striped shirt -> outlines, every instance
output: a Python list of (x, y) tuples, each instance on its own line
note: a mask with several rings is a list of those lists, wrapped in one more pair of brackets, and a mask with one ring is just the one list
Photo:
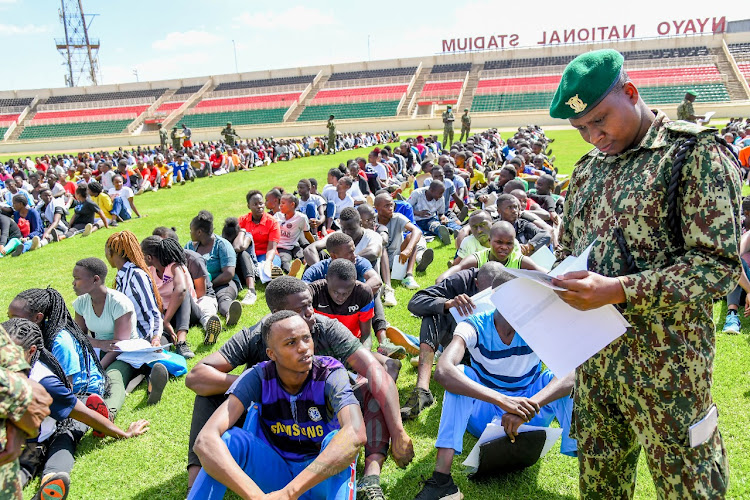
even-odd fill
[(496, 390), (520, 389), (529, 386), (537, 380), (542, 372), (540, 359), (516, 332), (509, 346), (504, 343), (496, 329), (493, 318), (494, 310), (476, 314), (459, 323), (455, 330), (454, 335), (462, 338), (465, 342), (471, 358), (471, 365), (476, 371), (482, 384), (489, 388)]
[(140, 338), (150, 341), (155, 336), (159, 339), (163, 332), (163, 318), (156, 301), (150, 276), (128, 260), (117, 273), (115, 283), (116, 289), (126, 295), (133, 303), (136, 315), (137, 332)]

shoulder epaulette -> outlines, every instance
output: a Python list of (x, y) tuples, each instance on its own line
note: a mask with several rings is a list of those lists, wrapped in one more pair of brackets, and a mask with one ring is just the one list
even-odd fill
[(709, 133), (713, 134), (717, 132), (717, 129), (710, 127), (705, 127), (691, 122), (680, 120), (667, 122), (664, 126), (667, 130), (684, 135), (701, 135), (699, 134)]

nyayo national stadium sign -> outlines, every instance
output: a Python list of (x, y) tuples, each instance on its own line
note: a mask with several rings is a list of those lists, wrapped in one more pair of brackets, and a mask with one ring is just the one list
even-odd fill
[[(598, 26), (558, 29), (542, 32), (536, 45), (554, 45), (571, 43), (611, 41), (640, 38), (647, 35), (638, 35), (638, 25), (634, 24), (624, 25)], [(496, 50), (506, 48), (532, 45), (516, 33), (506, 34), (472, 36), (442, 40), (442, 53), (484, 50)], [(663, 21), (655, 25), (655, 32), (660, 36), (691, 35), (722, 33), (726, 31), (726, 17), (703, 18)]]

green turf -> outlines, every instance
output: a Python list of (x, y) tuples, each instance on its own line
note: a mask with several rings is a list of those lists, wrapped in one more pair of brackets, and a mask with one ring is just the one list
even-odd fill
[[(145, 405), (146, 393), (143, 385), (129, 396), (117, 419), (121, 427), (138, 418), (150, 419), (152, 429), (146, 435), (128, 441), (98, 440), (86, 434), (79, 447), (72, 477), (71, 499), (183, 499), (185, 495), (187, 442), (194, 394), (184, 386), (184, 378), (169, 383), (161, 403), (153, 408)], [(176, 226), (183, 242), (187, 239), (189, 220), (201, 209), (211, 209), (219, 226), (225, 217), (246, 214), (244, 195), (251, 188), (265, 190), (277, 185), (292, 189), (299, 178), (315, 176), (323, 185), (326, 171), (346, 159), (364, 155), (367, 151), (350, 151), (327, 157), (314, 157), (209, 179), (137, 197), (136, 205), (147, 217), (124, 224), (117, 229), (129, 229), (142, 239), (157, 225)], [(728, 451), (731, 471), (730, 498), (750, 498), (750, 436), (750, 391), (747, 386), (750, 371), (744, 363), (750, 356), (747, 321), (743, 321), (743, 336), (718, 335), (714, 397), (721, 411), (721, 427)], [(0, 259), (0, 304), (7, 305), (14, 295), (25, 288), (51, 285), (60, 290), (68, 302), (72, 302), (71, 271), (76, 260), (88, 256), (103, 257), (104, 243), (113, 230), (103, 230), (84, 238), (74, 238), (16, 258)], [(526, 471), (488, 482), (474, 483), (461, 473), (462, 456), (455, 461), (454, 476), (466, 499), (572, 499), (578, 497), (577, 461), (559, 454), (559, 447), (555, 447), (540, 463)], [(406, 423), (406, 430), (414, 439), (416, 458), (406, 470), (397, 469), (390, 460), (385, 465), (382, 482), (387, 498), (401, 500), (413, 498), (419, 490), (420, 478), (431, 474), (435, 458), (434, 442), (438, 428), (443, 390), (433, 382), (431, 387), (438, 401), (415, 421)], [(556, 140), (552, 145), (561, 173), (569, 173), (573, 164), (588, 148), (575, 130), (549, 132)], [(413, 292), (396, 286), (399, 305), (386, 311), (387, 320), (410, 333), (418, 335), (419, 321), (408, 313), (405, 307)], [(425, 274), (417, 274), (417, 280), (423, 287), (432, 283), (453, 253), (451, 249), (431, 243), (436, 250), (435, 261)], [(636, 493), (638, 499), (654, 499), (655, 493), (645, 462), (641, 456)], [(244, 310), (240, 325), (251, 325), (267, 312), (261, 286), (257, 305)], [(415, 372), (407, 363), (401, 370), (398, 387), (403, 402), (417, 380)], [(191, 367), (200, 359), (219, 347), (203, 348), (199, 329), (192, 329), (188, 337), (198, 357), (187, 364)], [(722, 326), (725, 306), (716, 305), (716, 321)], [(25, 491), (25, 498), (32, 498), (39, 481), (34, 481)], [(463, 447), (468, 451), (476, 441), (467, 435)], [(237, 331), (237, 327), (221, 336), (220, 344)], [(107, 279), (108, 284), (113, 281), (114, 272)]]

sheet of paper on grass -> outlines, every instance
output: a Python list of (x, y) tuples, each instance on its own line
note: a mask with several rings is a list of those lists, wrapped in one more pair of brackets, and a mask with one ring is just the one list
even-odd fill
[(623, 334), (629, 325), (615, 307), (611, 305), (588, 311), (577, 310), (565, 303), (557, 296), (550, 277), (578, 270), (586, 270), (588, 256), (593, 243), (578, 257), (569, 257), (548, 275), (540, 272), (510, 269), (506, 270), (521, 279), (512, 280), (498, 287), (491, 296), (492, 303), (516, 331), (556, 376), (561, 377), (566, 375)]
[(461, 314), (456, 307), (449, 308), (449, 311), (457, 323), (461, 322), (471, 315), (495, 309), (495, 307), (490, 298), (494, 290), (490, 286), (471, 297), (471, 299), (475, 306), (475, 308), (471, 314), (466, 316)]
[[(488, 424), (475, 445), (463, 463), (470, 471), (475, 471), (479, 468), (480, 446), (484, 443), (507, 436), (507, 435), (501, 423), (501, 417), (495, 417), (490, 424)], [(519, 427), (518, 432), (521, 433), (539, 430), (546, 431), (546, 441), (540, 455), (540, 459), (546, 455), (561, 436), (562, 432), (562, 428), (541, 427), (524, 424)]]

